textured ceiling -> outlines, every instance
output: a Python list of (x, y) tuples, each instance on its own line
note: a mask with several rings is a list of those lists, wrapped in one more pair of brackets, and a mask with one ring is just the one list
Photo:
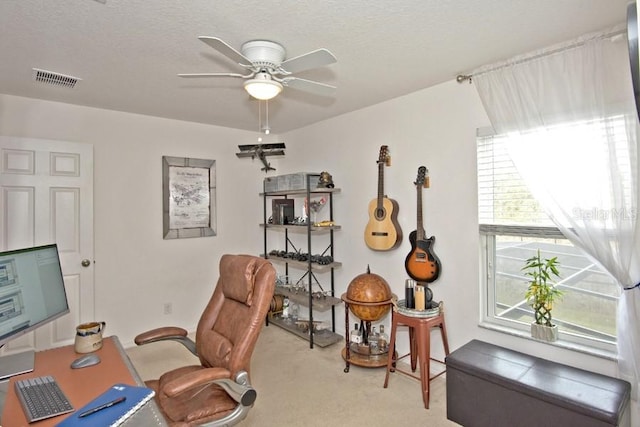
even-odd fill
[[(219, 37), (239, 50), (243, 42), (254, 39), (266, 39), (281, 43), (287, 50), (287, 57), (297, 56), (322, 47), (331, 51), (339, 60), (336, 64), (303, 72), (296, 76), (337, 86), (335, 94), (328, 97), (309, 94), (289, 88), (269, 103), (269, 120), (273, 131), (281, 133), (450, 80), (475, 68), (625, 22), (627, 0), (411, 0), (393, 1), (351, 0), (347, 1), (261, 0), (228, 1), (219, 0), (0, 0), (0, 93), (62, 102), (250, 130), (258, 130), (258, 105), (242, 89), (243, 80), (231, 78), (203, 79), (181, 79), (177, 73), (239, 72), (238, 66), (196, 38), (201, 35)], [(33, 81), (32, 67), (74, 76), (83, 79), (72, 89), (47, 85)]]

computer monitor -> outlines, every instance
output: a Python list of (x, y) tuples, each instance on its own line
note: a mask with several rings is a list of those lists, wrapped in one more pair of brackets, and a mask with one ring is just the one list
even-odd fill
[[(68, 313), (69, 309), (60, 262), (57, 244), (51, 244), (29, 248), (0, 252), (0, 347), (17, 338)], [(0, 357), (0, 380), (8, 377), (33, 370), (34, 351)]]

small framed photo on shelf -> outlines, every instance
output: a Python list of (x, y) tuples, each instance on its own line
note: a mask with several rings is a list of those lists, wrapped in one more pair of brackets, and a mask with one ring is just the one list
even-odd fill
[(292, 224), (294, 219), (294, 199), (272, 199), (272, 223), (275, 225), (281, 225)]

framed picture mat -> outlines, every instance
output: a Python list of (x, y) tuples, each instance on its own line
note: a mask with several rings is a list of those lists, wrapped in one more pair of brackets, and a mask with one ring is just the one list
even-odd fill
[(163, 191), (163, 239), (174, 239), (214, 236), (217, 234), (216, 225), (216, 185), (215, 160), (163, 156), (162, 161)]

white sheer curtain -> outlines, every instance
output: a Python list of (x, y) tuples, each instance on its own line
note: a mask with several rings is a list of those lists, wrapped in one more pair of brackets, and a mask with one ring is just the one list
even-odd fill
[(509, 135), (510, 155), (532, 192), (557, 226), (572, 243), (582, 249), (615, 278), (623, 289), (617, 314), (619, 367), (620, 377), (631, 382), (636, 397), (640, 378), (640, 228), (638, 220), (638, 120), (634, 103), (626, 36), (623, 28), (617, 27), (605, 33), (593, 34), (565, 44), (476, 70), (473, 79), (496, 133)]

